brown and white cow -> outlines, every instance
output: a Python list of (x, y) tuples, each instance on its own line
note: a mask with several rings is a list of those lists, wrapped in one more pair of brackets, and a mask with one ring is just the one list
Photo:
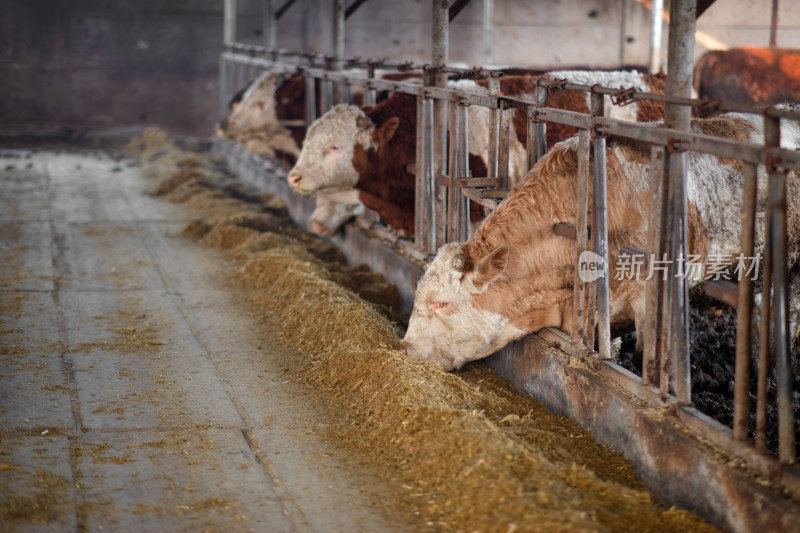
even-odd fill
[[(531, 171), (524, 182), (484, 221), (473, 238), (464, 243), (443, 245), (418, 284), (414, 307), (401, 349), (413, 358), (435, 362), (449, 371), (467, 362), (489, 356), (510, 342), (548, 326), (570, 333), (576, 243), (553, 233), (555, 223), (565, 221), (576, 223), (577, 141), (576, 136), (555, 146)], [(688, 156), (689, 253), (699, 255), (703, 263), (708, 256), (738, 256), (743, 179), (739, 162), (693, 153)], [(630, 246), (646, 249), (650, 154), (648, 145), (612, 136), (607, 144), (608, 215), (610, 272), (614, 273), (620, 248)], [(644, 329), (644, 281), (611, 277), (611, 326), (634, 322), (641, 340)], [(694, 119), (692, 130), (714, 136), (755, 143), (763, 142), (762, 117), (732, 114), (710, 119)], [(788, 232), (790, 265), (797, 265), (800, 210), (800, 177), (791, 172), (788, 182)], [(781, 138), (784, 148), (800, 148), (800, 125), (783, 120)], [(766, 194), (766, 175), (759, 174), (759, 193)], [(763, 248), (763, 230), (756, 235)], [(763, 217), (765, 202), (758, 202)]]
[[(233, 97), (227, 114), (216, 128), (216, 135), (222, 138), (239, 141), (251, 152), (271, 157), (284, 154), (292, 161), (300, 154), (299, 145), (291, 133), (281, 125), (279, 108), (288, 106), (280, 97), (277, 74), (266, 70), (244, 90)], [(280, 87), (293, 87), (292, 77)], [(281, 105), (277, 105), (280, 98)]]
[[(379, 212), (389, 225), (407, 235), (413, 231), (414, 177), (406, 168), (415, 162), (416, 102), (412, 95), (395, 94), (385, 102), (365, 112), (353, 106), (338, 106), (319, 119), (308, 132), (300, 157), (288, 177), (289, 184), (299, 192), (307, 194), (346, 190), (354, 187), (359, 190), (365, 204)], [(595, 83), (614, 88), (634, 88), (641, 91), (664, 93), (664, 77), (644, 75), (634, 72), (577, 71), (555, 71), (547, 74), (534, 76), (508, 76), (501, 78), (501, 94), (532, 99), (538, 79), (559, 80), (591, 85)], [(469, 144), (471, 155), (471, 169), (474, 176), (484, 176), (488, 158), (489, 112), (487, 108), (474, 106), (469, 108)], [(525, 149), (527, 122), (524, 113), (516, 113), (514, 121), (516, 135), (511, 136), (509, 150), (509, 181), (514, 186), (528, 173)], [(607, 116), (629, 120), (652, 121), (663, 117), (663, 105), (644, 102), (623, 106), (612, 106), (610, 100), (606, 106)], [(336, 207), (328, 203), (312, 215), (311, 226), (323, 234), (335, 232), (348, 213), (357, 208), (352, 204)], [(590, 111), (587, 93), (554, 89), (549, 92), (548, 105), (558, 108), (586, 112)], [(575, 128), (550, 124), (547, 133), (549, 147), (575, 133)], [(462, 80), (449, 83), (449, 87), (473, 92), (486, 93), (486, 84)], [(393, 137), (400, 123), (404, 133), (399, 137)], [(336, 215), (331, 218), (324, 217), (331, 213)]]
[(710, 51), (703, 55), (695, 65), (694, 79), (696, 92), (700, 98), (713, 99), (721, 99), (729, 103), (756, 105), (773, 105), (781, 103), (800, 103), (800, 50), (769, 47), (743, 47), (722, 51)]

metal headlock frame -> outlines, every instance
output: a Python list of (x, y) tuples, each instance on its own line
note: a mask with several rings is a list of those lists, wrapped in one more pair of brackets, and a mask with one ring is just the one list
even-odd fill
[[(525, 112), (527, 119), (527, 158), (530, 169), (546, 152), (546, 123), (554, 123), (578, 127), (578, 201), (575, 224), (558, 223), (553, 232), (576, 241), (576, 259), (588, 246), (591, 225), (602, 237), (592, 239), (593, 250), (608, 263), (605, 140), (610, 134), (651, 144), (651, 195), (648, 248), (679, 258), (686, 256), (685, 219), (686, 192), (673, 187), (684, 180), (686, 152), (692, 151), (742, 161), (744, 178), (741, 247), (743, 257), (753, 257), (758, 165), (764, 165), (769, 179), (769, 207), (763, 268), (755, 443), (747, 440), (748, 392), (751, 347), (750, 327), (753, 304), (752, 280), (746, 275), (739, 284), (707, 282), (704, 289), (711, 296), (738, 309), (733, 430), (692, 408), (686, 331), (669, 332), (677, 321), (685, 328), (686, 304), (669, 297), (685, 289), (655, 277), (646, 284), (647, 316), (645, 331), (645, 348), (641, 378), (613, 362), (610, 347), (608, 275), (586, 284), (575, 274), (572, 338), (553, 328), (544, 328), (539, 335), (652, 406), (667, 407), (692, 431), (745, 461), (748, 466), (800, 496), (800, 473), (795, 466), (794, 435), (789, 347), (788, 287), (786, 267), (786, 172), (800, 170), (800, 152), (780, 148), (780, 119), (800, 120), (800, 113), (774, 108), (731, 104), (718, 100), (703, 100), (555, 81), (539, 80), (534, 101), (499, 95), (500, 72), (479, 68), (466, 69), (383, 59), (342, 58), (224, 41), (221, 57), (221, 103), (224, 111), (231, 82), (243, 84), (242, 76), (228, 70), (229, 65), (287, 73), (302, 71), (306, 74), (306, 126), (336, 103), (352, 102), (352, 85), (363, 87), (366, 105), (374, 105), (376, 91), (400, 92), (417, 96), (417, 168), (416, 231), (409, 249), (415, 257), (429, 257), (444, 243), (469, 238), (469, 199), (494, 210), (508, 193), (508, 149), (512, 112)], [(603, 117), (605, 96), (616, 106), (638, 101), (658, 102), (687, 109), (758, 114), (764, 117), (765, 141), (763, 146), (688, 132), (688, 113), (683, 127), (634, 123)], [(472, 177), (469, 170), (467, 106), (481, 106), (491, 109), (488, 176)], [(770, 324), (774, 327), (779, 425), (778, 458), (766, 453), (767, 380)], [(548, 90), (580, 90), (591, 94), (591, 113), (587, 114), (546, 107)], [(454, 73), (465, 79), (489, 79), (488, 95), (433, 86), (435, 76)], [(374, 78), (376, 69), (423, 71), (423, 85)], [(434, 106), (438, 102), (454, 104), (456, 112), (434, 118)], [(449, 138), (449, 154), (437, 153), (432, 140)], [(588, 225), (589, 184), (592, 183), (593, 223)], [(321, 83), (321, 106), (315, 102), (314, 82)], [(647, 252), (626, 247), (627, 252), (647, 258)], [(670, 391), (670, 372), (676, 372), (675, 392)], [(684, 238), (670, 238), (683, 223)], [(336, 69), (365, 68), (366, 75)], [(594, 351), (596, 327), (599, 350)], [(589, 180), (591, 155), (595, 163)]]

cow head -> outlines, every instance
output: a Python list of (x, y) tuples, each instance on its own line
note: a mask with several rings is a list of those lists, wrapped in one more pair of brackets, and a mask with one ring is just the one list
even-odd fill
[(336, 201), (325, 196), (319, 195), (315, 196), (315, 208), (309, 221), (309, 228), (312, 232), (322, 236), (331, 236), (336, 232), (341, 225), (354, 216), (358, 216), (363, 214), (364, 208), (363, 204), (357, 201), (357, 193), (356, 195), (356, 202), (340, 201)]
[(376, 126), (358, 106), (342, 104), (336, 106), (321, 117), (309, 128), (298, 160), (288, 177), (288, 182), (291, 187), (302, 194), (309, 194), (322, 189), (340, 190), (355, 188), (366, 161), (355, 161), (357, 151), (363, 154), (367, 150), (381, 147), (391, 139), (399, 123), (399, 119), (393, 117)]
[(272, 72), (266, 72), (253, 82), (241, 96), (241, 101), (232, 100), (228, 113), (217, 127), (216, 132), (219, 137), (226, 139), (239, 139), (255, 132), (270, 131), (277, 128), (279, 124), (276, 112), (275, 97), (274, 95), (277, 83), (277, 75)]
[(501, 247), (477, 259), (472, 259), (462, 244), (448, 244), (443, 246), (418, 283), (414, 305), (407, 332), (401, 344), (401, 350), (413, 358), (437, 363), (446, 370), (457, 368), (469, 361), (486, 357), (527, 332), (512, 324), (510, 317), (479, 307), (475, 299), (493, 290), (506, 276), (510, 253), (509, 248)]

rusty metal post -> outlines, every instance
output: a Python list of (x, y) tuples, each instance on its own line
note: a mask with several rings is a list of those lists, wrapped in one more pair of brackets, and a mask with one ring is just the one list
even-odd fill
[(276, 0), (263, 0), (263, 27), (262, 31), (263, 43), (265, 47), (271, 50), (275, 49), (277, 40), (276, 7)]
[[(686, 261), (688, 244), (686, 178), (686, 153), (672, 153), (669, 158), (670, 164), (670, 188), (669, 192), (672, 218), (670, 228), (672, 232), (671, 247), (673, 264), (670, 295), (672, 304), (670, 312), (670, 354), (674, 362), (673, 369), (675, 373), (675, 390), (679, 403), (691, 404), (690, 368), (688, 330), (688, 280), (686, 275), (674, 276), (678, 261)], [(670, 17), (667, 84), (666, 93), (670, 96), (691, 98), (694, 57), (694, 41), (697, 0), (673, 0), (670, 4)], [(691, 107), (668, 103), (665, 110), (665, 125), (669, 128), (685, 131), (690, 129)], [(685, 265), (680, 265), (680, 273), (685, 273)]]
[[(369, 106), (374, 106), (376, 103), (376, 90), (372, 88), (367, 88), (364, 95), (364, 105)], [(375, 67), (372, 63), (367, 66), (367, 77), (370, 81), (375, 78)]]
[(759, 333), (758, 377), (757, 386), (756, 422), (756, 440), (755, 444), (756, 450), (762, 453), (766, 452), (767, 413), (768, 393), (768, 379), (770, 363), (769, 347), (770, 343), (771, 308), (772, 276), (772, 219), (767, 213), (766, 220), (764, 251), (764, 263), (761, 276), (762, 280)]
[[(433, 0), (432, 15), (432, 65), (436, 67), (445, 67), (449, 58), (449, 0)], [(447, 157), (447, 114), (448, 104), (446, 100), (436, 99), (434, 105), (433, 138), (433, 176), (446, 175)], [(446, 188), (437, 186), (434, 181), (433, 187), (434, 215), (432, 222), (435, 228), (434, 239), (434, 249), (445, 243), (445, 219), (447, 192)], [(444, 88), (447, 84), (447, 74), (440, 68), (434, 72), (433, 86)]]
[[(737, 330), (736, 347), (734, 410), (733, 433), (734, 440), (743, 441), (747, 440), (747, 425), (749, 410), (749, 384), (750, 372), (752, 308), (753, 301), (752, 286), (752, 278), (747, 274), (752, 261), (743, 259), (743, 266), (747, 266), (744, 277), (740, 276), (738, 280)], [(741, 217), (741, 256), (750, 258), (754, 256), (755, 217), (757, 197), (757, 166), (749, 163), (743, 167), (744, 188), (743, 193), (743, 205)]]
[[(666, 281), (663, 274), (655, 274), (654, 270), (646, 281), (645, 324), (642, 371), (642, 380), (644, 385), (658, 385), (662, 360), (665, 356), (660, 339), (665, 337), (664, 327), (663, 304), (666, 294)], [(662, 261), (667, 253), (666, 240), (666, 231), (668, 172), (666, 172), (666, 150), (660, 146), (652, 146), (651, 152), (650, 201), (648, 208), (649, 213), (648, 226), (648, 247), (650, 264), (656, 258)]]
[[(786, 251), (787, 247), (786, 230), (786, 172), (776, 168), (772, 160), (768, 159), (766, 166), (769, 177), (769, 214), (771, 221), (773, 288), (772, 312), (774, 328), (778, 417), (779, 459), (782, 463), (795, 463), (795, 447), (794, 418), (792, 404), (792, 385), (791, 366), (789, 356), (789, 293), (787, 279)], [(765, 143), (767, 147), (780, 147), (780, 119), (764, 113)]]
[(482, 33), (482, 56), (484, 65), (490, 65), (494, 62), (493, 49), (493, 39), (494, 29), (493, 25), (494, 9), (494, 0), (483, 0)]
[[(457, 109), (459, 129), (461, 136), (459, 140), (459, 156), (460, 161), (459, 168), (459, 173), (465, 177), (470, 177), (471, 173), (469, 167), (469, 128), (468, 115), (469, 111), (467, 105), (459, 105)], [(472, 237), (470, 230), (471, 226), (470, 221), (470, 203), (468, 198), (464, 194), (459, 194), (460, 213), (457, 239), (460, 243)]]
[(315, 87), (316, 85), (315, 78), (311, 76), (308, 72), (304, 73), (305, 91), (305, 107), (306, 131), (316, 119), (316, 94)]
[(650, 38), (649, 61), (649, 67), (650, 73), (659, 73), (662, 69), (662, 59), (661, 55), (662, 47), (663, 21), (663, 0), (652, 0), (650, 23)]
[(457, 242), (460, 211), (459, 213), (460, 202), (459, 200), (460, 192), (454, 183), (455, 178), (462, 176), (460, 169), (460, 153), (459, 155), (461, 133), (458, 118), (460, 105), (450, 109), (448, 118), (449, 122), (449, 160), (448, 165), (450, 182), (447, 188), (447, 207), (446, 230), (446, 242)]
[[(586, 344), (585, 315), (586, 300), (585, 295), (585, 284), (579, 274), (580, 256), (587, 250), (588, 230), (587, 226), (588, 218), (590, 134), (589, 130), (581, 130), (579, 134), (577, 151), (578, 157), (577, 184), (576, 221), (576, 265), (574, 277), (573, 304), (573, 339), (576, 344)], [(589, 350), (593, 349), (593, 345), (586, 345)], [(529, 122), (529, 129), (533, 125)]]
[(224, 0), (224, 13), (223, 20), (224, 24), (223, 29), (223, 43), (231, 43), (235, 42), (237, 37), (236, 33), (237, 25), (237, 0)]
[[(488, 161), (487, 168), (487, 178), (496, 178), (498, 175), (497, 171), (498, 163), (499, 137), (498, 133), (499, 127), (499, 115), (501, 111), (496, 109), (490, 109), (489, 131)], [(488, 90), (490, 96), (500, 96), (500, 82), (499, 77), (493, 75), (488, 78)]]
[[(535, 129), (536, 145), (536, 161), (538, 161), (547, 151), (546, 122), (537, 120)], [(538, 106), (542, 107), (547, 106), (548, 97), (547, 88), (541, 85), (541, 83), (537, 83), (536, 94), (536, 101)]]
[(428, 245), (425, 253), (434, 254), (437, 249), (437, 225), (436, 196), (436, 172), (435, 131), (434, 126), (435, 120), (434, 99), (426, 99), (424, 103), (424, 111), (425, 167), (424, 171), (425, 183), (425, 195), (427, 199), (425, 207), (425, 221), (424, 228)]
[(510, 138), (509, 138), (513, 114), (516, 111), (512, 108), (507, 108), (503, 107), (501, 111), (500, 122), (500, 127), (498, 145), (498, 189), (505, 189), (509, 188), (509, 154)]
[(526, 129), (526, 144), (527, 166), (527, 170), (530, 170), (535, 164), (537, 160), (536, 145), (536, 136), (535, 132), (536, 122), (535, 116), (536, 114), (536, 110), (534, 106), (529, 106), (526, 111), (527, 122)]
[(772, 0), (771, 22), (770, 26), (770, 30), (769, 47), (774, 47), (778, 45), (776, 43), (777, 39), (778, 13), (778, 0)]
[[(421, 88), (417, 100), (416, 164), (415, 203), (415, 233), (414, 238), (415, 246), (424, 253), (428, 252), (429, 245), (427, 237), (426, 227), (428, 222), (426, 212), (428, 204), (427, 188), (426, 139), (425, 114), (426, 102), (423, 88)], [(424, 83), (427, 83), (428, 76), (426, 72)]]
[[(592, 239), (594, 251), (601, 259), (607, 270), (597, 279), (598, 333), (598, 342), (599, 354), (602, 359), (610, 359), (610, 274), (608, 239), (607, 180), (606, 169), (606, 137), (596, 131), (592, 131), (594, 163), (593, 201), (592, 211), (593, 217), (592, 232)], [(593, 117), (604, 117), (604, 98), (602, 94), (591, 92), (591, 109)]]

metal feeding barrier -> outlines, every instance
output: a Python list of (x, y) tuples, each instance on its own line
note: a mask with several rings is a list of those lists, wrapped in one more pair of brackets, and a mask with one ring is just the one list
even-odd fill
[[(652, 276), (646, 282), (646, 317), (642, 376), (638, 376), (617, 365), (611, 352), (609, 272), (592, 282), (584, 282), (575, 268), (572, 337), (549, 327), (538, 334), (653, 407), (668, 407), (693, 433), (714, 442), (758, 472), (800, 496), (800, 479), (796, 467), (789, 325), (789, 285), (787, 277), (786, 173), (800, 171), (800, 152), (780, 148), (780, 119), (800, 120), (800, 113), (771, 107), (765, 109), (690, 98), (692, 49), (687, 43), (694, 21), (681, 20), (679, 7), (685, 2), (677, 1), (670, 28), (690, 27), (670, 33), (670, 74), (665, 95), (539, 79), (534, 99), (516, 98), (500, 95), (501, 72), (479, 68), (466, 69), (399, 61), (346, 58), (226, 42), (221, 57), (221, 104), (224, 112), (229, 95), (257, 71), (267, 69), (283, 73), (302, 71), (306, 77), (306, 125), (337, 103), (352, 103), (355, 86), (361, 88), (364, 104), (375, 105), (377, 91), (403, 92), (417, 97), (415, 234), (404, 242), (416, 258), (428, 258), (445, 242), (463, 241), (470, 237), (469, 200), (494, 210), (509, 192), (509, 141), (514, 113), (524, 113), (527, 120), (527, 162), (530, 169), (547, 152), (546, 137), (547, 124), (562, 124), (579, 128), (576, 220), (555, 224), (554, 233), (575, 240), (576, 266), (583, 252), (592, 251), (609, 265), (606, 177), (606, 140), (610, 135), (632, 139), (651, 145), (648, 250), (629, 248), (623, 250), (646, 267), (653, 258), (666, 259), (666, 276)], [(753, 267), (759, 165), (765, 169), (768, 180), (766, 239), (761, 274), (761, 305), (755, 309), (752, 276), (744, 276), (738, 285), (711, 281), (704, 284), (706, 294), (738, 309), (737, 324), (733, 428), (725, 427), (692, 407), (688, 331), (688, 283), (686, 275), (688, 249), (686, 172), (688, 152), (697, 152), (740, 162), (744, 181), (741, 223), (741, 254)], [(690, 132), (692, 109), (755, 113), (764, 117), (764, 145), (758, 145)], [(490, 109), (488, 175), (472, 176), (469, 165), (469, 105)], [(660, 124), (634, 123), (605, 117), (607, 98), (616, 106), (643, 100), (666, 104), (666, 120)], [(558, 89), (588, 92), (592, 111), (587, 114), (548, 107), (548, 93)], [(767, 449), (768, 376), (774, 360), (779, 433), (777, 456)], [(753, 352), (758, 354), (755, 439), (748, 438), (750, 365)], [(489, 80), (486, 94), (446, 88), (446, 75)], [(382, 79), (375, 74), (380, 70), (421, 71), (421, 84)], [(751, 330), (754, 314), (761, 315), (758, 351), (752, 349)]]

